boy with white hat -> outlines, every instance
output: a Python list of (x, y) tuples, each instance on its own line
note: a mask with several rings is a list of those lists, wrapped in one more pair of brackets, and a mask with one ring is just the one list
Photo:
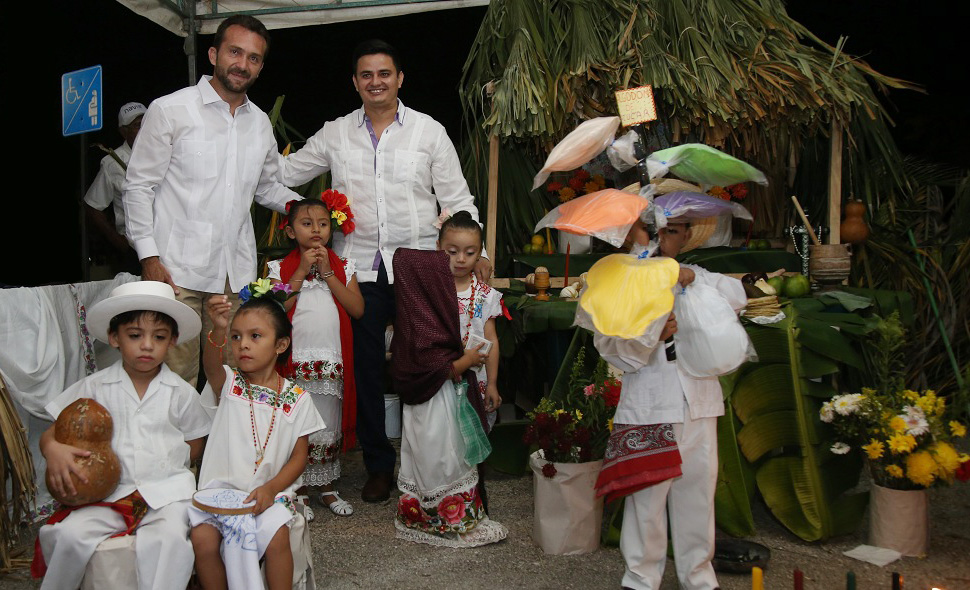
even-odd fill
[[(200, 332), (200, 318), (190, 307), (176, 300), (172, 287), (165, 283), (141, 280), (114, 288), (110, 297), (91, 307), (87, 319), (91, 334), (119, 349), (122, 360), (74, 384), (45, 407), (53, 418), (79, 398), (92, 398), (108, 410), (113, 420), (112, 450), (118, 455), (123, 469), (118, 486), (103, 502), (59, 510), (39, 531), (37, 548), (31, 573), (45, 576), (41, 588), (78, 589), (88, 563), (101, 541), (117, 534), (137, 532), (135, 540), (138, 588), (185, 588), (195, 563), (186, 511), (197, 485), (188, 465), (200, 455), (211, 424), (196, 391), (162, 362), (169, 348), (180, 338), (193, 338)], [(40, 446), (48, 464), (48, 479), (54, 492), (69, 498), (76, 493), (70, 474), (83, 478), (74, 460), (90, 452), (55, 441), (53, 425), (41, 437)]]

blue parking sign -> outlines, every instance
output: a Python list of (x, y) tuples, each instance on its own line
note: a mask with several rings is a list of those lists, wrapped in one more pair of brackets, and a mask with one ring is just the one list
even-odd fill
[(99, 65), (63, 74), (61, 94), (62, 104), (62, 134), (66, 136), (98, 130), (102, 129), (102, 105), (103, 101), (102, 86), (102, 67)]

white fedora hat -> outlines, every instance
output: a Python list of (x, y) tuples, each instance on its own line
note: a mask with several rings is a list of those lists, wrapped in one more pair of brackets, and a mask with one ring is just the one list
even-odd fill
[(89, 331), (93, 336), (108, 343), (108, 329), (111, 319), (120, 314), (131, 311), (152, 311), (164, 313), (174, 319), (178, 327), (180, 339), (186, 340), (197, 336), (201, 330), (201, 317), (187, 305), (176, 300), (173, 288), (169, 284), (155, 281), (134, 281), (114, 288), (109, 297), (92, 306), (87, 315), (87, 323)]

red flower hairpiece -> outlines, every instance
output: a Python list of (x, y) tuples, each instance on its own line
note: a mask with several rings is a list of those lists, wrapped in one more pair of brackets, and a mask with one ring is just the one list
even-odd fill
[(282, 218), (278, 226), (278, 230), (283, 230), (288, 224), (288, 217), (291, 207), (294, 203), (298, 202), (298, 199), (292, 199), (285, 204), (285, 213)]
[(351, 210), (347, 196), (333, 189), (328, 189), (321, 194), (320, 199), (325, 204), (331, 212), (331, 216), (334, 222), (340, 229), (345, 236), (350, 233), (355, 229), (354, 216)]

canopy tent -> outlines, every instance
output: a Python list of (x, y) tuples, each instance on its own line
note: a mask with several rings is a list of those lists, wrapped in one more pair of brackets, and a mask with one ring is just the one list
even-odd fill
[(257, 17), (270, 29), (276, 29), (396, 16), (427, 11), (487, 5), (489, 0), (333, 0), (327, 3), (316, 0), (225, 0), (198, 2), (187, 0), (117, 0), (123, 5), (174, 33), (183, 37), (189, 36), (195, 22), (195, 33), (210, 34), (215, 32), (221, 20), (235, 14), (247, 14)]

